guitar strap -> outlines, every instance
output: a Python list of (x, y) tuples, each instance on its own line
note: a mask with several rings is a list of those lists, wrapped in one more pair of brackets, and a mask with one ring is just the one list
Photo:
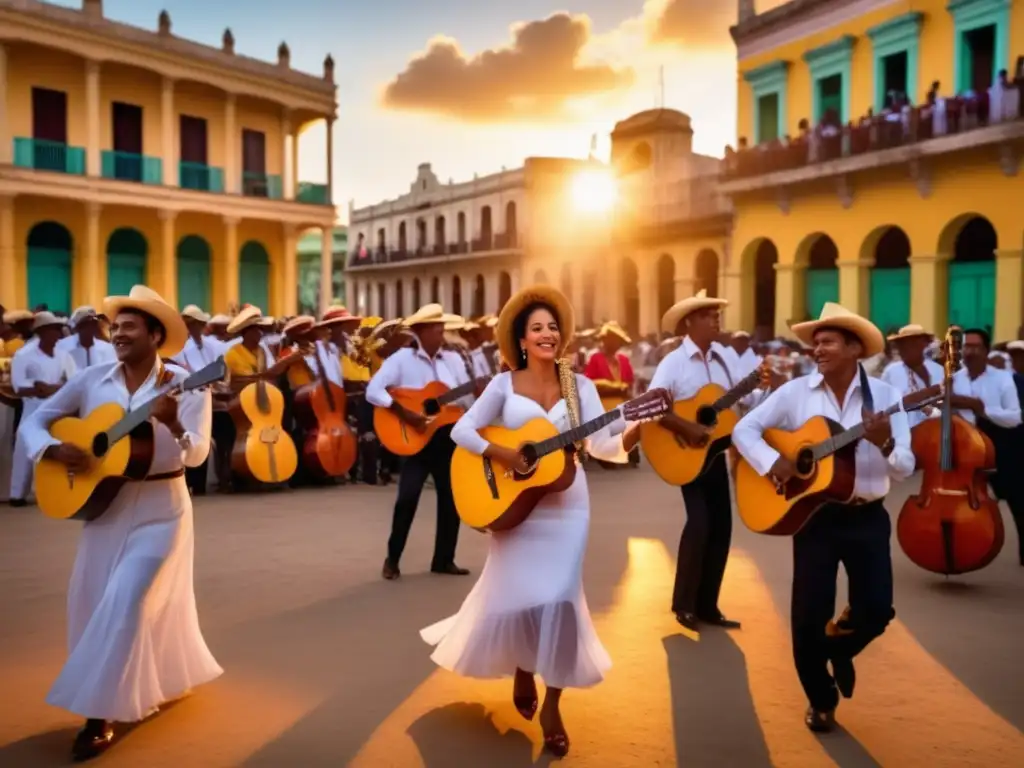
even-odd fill
[(874, 408), (873, 395), (871, 391), (869, 379), (863, 365), (858, 364), (860, 383), (862, 394), (863, 409), (866, 413), (870, 414), (874, 412)]
[(710, 356), (713, 362), (717, 362), (724, 371), (729, 383), (729, 389), (732, 389), (734, 385), (728, 367), (722, 357), (714, 349), (710, 349)]
[[(559, 359), (556, 363), (562, 396), (565, 401), (571, 429), (576, 430), (581, 424), (581, 410), (578, 390), (576, 380), (576, 375), (571, 362), (567, 359)], [(581, 460), (585, 460), (586, 456), (584, 444), (581, 440), (575, 444), (576, 453)]]

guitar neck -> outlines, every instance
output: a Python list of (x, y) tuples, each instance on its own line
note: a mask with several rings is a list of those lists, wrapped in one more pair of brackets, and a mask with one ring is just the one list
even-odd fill
[[(863, 422), (813, 446), (814, 459), (819, 460), (835, 453), (863, 437), (866, 428)], [(901, 403), (897, 403), (884, 410), (883, 415), (890, 416), (901, 410)]]
[(536, 444), (535, 448), (539, 458), (552, 453), (558, 450), (566, 448), (579, 442), (620, 418), (621, 413), (620, 409), (614, 409), (605, 413), (570, 430)]
[(474, 393), (477, 387), (486, 385), (490, 379), (487, 377), (481, 377), (456, 387), (450, 390), (437, 398), (437, 403), (443, 406), (451, 403), (467, 395)]
[(760, 370), (756, 370), (742, 380), (719, 399), (713, 403), (712, 407), (717, 412), (721, 412), (730, 408), (756, 389), (762, 377)]

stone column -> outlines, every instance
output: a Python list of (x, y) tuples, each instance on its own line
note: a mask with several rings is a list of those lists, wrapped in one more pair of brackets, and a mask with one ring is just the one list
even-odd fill
[(797, 319), (801, 319), (806, 310), (804, 293), (802, 284), (803, 268), (792, 264), (784, 264), (778, 263), (774, 265), (776, 272), (775, 336), (791, 337), (790, 323)]
[(89, 176), (100, 176), (102, 172), (101, 155), (100, 100), (100, 63), (93, 61), (86, 61), (86, 80), (85, 84), (86, 96), (86, 112), (87, 130), (86, 153), (86, 171)]
[(870, 269), (874, 264), (873, 260), (848, 260), (837, 262), (836, 266), (839, 271), (839, 303), (844, 307), (864, 317), (868, 317), (870, 313)]
[(11, 163), (13, 159), (13, 143), (10, 131), (7, 103), (7, 61), (6, 48), (0, 42), (0, 165)]
[[(294, 199), (294, 181), (296, 170), (295, 157), (296, 153), (297, 137), (290, 137), (292, 130), (289, 112), (285, 110), (282, 115), (281, 128), (281, 192), (283, 199), (290, 200)], [(288, 142), (292, 138), (292, 143)]]
[(22, 299), (16, 261), (14, 233), (14, 197), (10, 195), (0, 195), (0, 275), (6, 276), (0, 282), (0, 304), (9, 309), (21, 308), (26, 303)]
[[(225, 216), (223, 220), (224, 226), (224, 255), (222, 260), (218, 260), (222, 265), (221, 295), (219, 300), (220, 306), (216, 310), (226, 312), (239, 304), (239, 259), (238, 226), (240, 222), (239, 218)], [(268, 311), (267, 307), (261, 307), (261, 311)]]
[[(438, 302), (444, 309), (447, 312), (451, 311), (452, 288), (450, 275), (438, 275)], [(428, 294), (432, 288), (433, 275), (427, 278)], [(430, 302), (427, 300), (423, 300), (424, 305)]]
[(105, 254), (103, 253), (100, 234), (102, 206), (97, 203), (86, 203), (86, 231), (84, 257), (79, 274), (81, 285), (78, 304), (86, 304), (96, 307), (100, 307), (107, 289)]
[(1004, 250), (995, 251), (996, 265), (996, 315), (993, 332), (993, 341), (1016, 340), (1024, 318), (1022, 314), (1022, 302), (1024, 302), (1024, 268), (1022, 268), (1022, 250)]
[[(161, 224), (161, 249), (159, 262), (159, 274), (153, 282), (158, 286), (158, 290), (163, 298), (170, 304), (178, 306), (177, 293), (176, 230), (175, 224), (178, 211), (159, 209), (158, 214)], [(210, 312), (212, 307), (203, 307), (204, 311)]]
[(329, 227), (322, 228), (321, 245), (320, 280), (320, 311), (321, 315), (331, 306), (333, 294), (333, 230)]
[[(174, 105), (174, 80), (165, 77), (162, 82), (161, 103), (161, 121), (162, 181), (165, 186), (178, 186), (179, 182), (178, 164), (179, 148), (177, 144), (176, 117)], [(209, 307), (203, 309), (209, 312)]]
[[(657, 274), (656, 263), (649, 258), (641, 258), (638, 267), (639, 314), (639, 329), (630, 329), (641, 336), (657, 331), (660, 327)], [(624, 318), (612, 318), (623, 322)]]
[[(721, 296), (730, 302), (724, 309), (722, 320), (722, 327), (731, 331), (744, 330), (752, 332), (753, 328), (744, 328), (744, 302), (742, 276), (740, 272), (724, 271), (720, 277)], [(677, 295), (677, 301), (681, 298)]]
[(328, 204), (333, 205), (333, 183), (334, 179), (333, 168), (333, 130), (334, 120), (333, 116), (327, 119), (326, 154)]
[(224, 131), (224, 159), (225, 191), (230, 194), (239, 194), (242, 190), (242, 184), (240, 164), (240, 154), (236, 119), (237, 109), (237, 100), (235, 94), (228, 92), (225, 104)]
[(285, 223), (283, 227), (283, 262), (281, 271), (283, 292), (282, 301), (278, 308), (278, 315), (290, 316), (297, 314), (298, 295), (297, 262), (297, 231), (294, 225)]
[(484, 314), (493, 314), (499, 312), (500, 286), (500, 270), (492, 270), (485, 275), (485, 285)]
[(948, 315), (948, 264), (952, 254), (939, 254), (937, 255), (913, 255), (909, 260), (911, 271), (911, 323), (918, 324), (939, 336), (945, 333)]

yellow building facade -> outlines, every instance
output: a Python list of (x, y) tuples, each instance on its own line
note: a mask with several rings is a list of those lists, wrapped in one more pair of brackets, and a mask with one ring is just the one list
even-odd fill
[[(85, 304), (98, 306), (105, 295), (124, 292), (142, 281), (179, 306), (194, 303), (216, 312), (247, 301), (274, 315), (294, 314), (297, 300), (296, 244), (303, 232), (314, 227), (323, 231), (321, 304), (330, 304), (334, 209), (331, 199), (331, 129), (337, 109), (333, 59), (326, 57), (323, 74), (314, 77), (291, 69), (289, 48), (282, 42), (276, 64), (236, 55), (231, 31), (226, 29), (220, 50), (175, 37), (170, 17), (162, 12), (153, 31), (136, 28), (104, 18), (101, 0), (84, 0), (81, 10), (41, 3), (0, 1), (0, 304), (9, 308), (45, 305), (60, 312)], [(299, 133), (317, 121), (327, 121), (327, 183), (309, 183), (297, 179)]]
[[(938, 102), (932, 111), (905, 110), (895, 139), (860, 146), (849, 129), (833, 140), (835, 150), (803, 163), (772, 166), (770, 153), (753, 152), (754, 164), (728, 176), (719, 189), (732, 199), (734, 268), (726, 275), (724, 295), (737, 298), (726, 313), (729, 327), (761, 327), (784, 335), (790, 322), (815, 315), (825, 300), (838, 300), (887, 329), (911, 321), (941, 334), (949, 323), (990, 327), (996, 341), (1019, 337), (1024, 296), (1021, 154), (1024, 149), (1024, 122), (1019, 111), (996, 114), (996, 96), (992, 96), (990, 120), (954, 116), (953, 96), (983, 93), (1005, 68), (1011, 80), (1024, 50), (1024, 6), (1005, 0), (796, 0), (760, 15), (741, 0), (739, 23), (731, 30), (738, 50), (738, 133), (751, 147), (801, 135), (805, 120), (813, 129), (831, 110), (842, 126), (863, 124), (868, 112), (881, 113), (889, 91), (905, 92), (911, 105), (924, 105), (933, 83), (938, 82)], [(935, 109), (948, 116), (939, 129)]]

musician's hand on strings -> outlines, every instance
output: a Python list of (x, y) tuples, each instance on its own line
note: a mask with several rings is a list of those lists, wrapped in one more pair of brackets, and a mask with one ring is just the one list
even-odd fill
[(877, 447), (882, 448), (892, 437), (891, 426), (889, 416), (883, 412), (872, 414), (864, 414), (864, 438)]
[(984, 403), (980, 399), (971, 396), (959, 395), (951, 395), (951, 404), (954, 408), (972, 411), (975, 415), (979, 416), (984, 414)]
[(426, 431), (428, 423), (428, 418), (420, 414), (412, 411), (399, 405), (398, 410), (399, 418), (411, 427), (416, 431), (422, 434)]
[(669, 413), (664, 419), (670, 429), (680, 436), (690, 447), (702, 447), (708, 442), (710, 435), (710, 429), (699, 424), (681, 418), (673, 413)]
[(68, 443), (63, 443), (48, 448), (44, 454), (45, 458), (56, 461), (64, 465), (72, 474), (87, 471), (90, 465), (91, 458), (88, 453), (79, 447)]
[(520, 451), (502, 446), (491, 444), (489, 448), (488, 453), (500, 463), (504, 466), (521, 474), (529, 473), (530, 467), (525, 458)]
[(151, 410), (151, 417), (158, 422), (164, 424), (177, 437), (184, 432), (178, 419), (178, 401), (176, 395), (172, 393), (165, 393), (157, 398), (153, 403)]
[(34, 385), (35, 396), (41, 398), (47, 398), (53, 395), (60, 390), (62, 384), (51, 384), (37, 381)]
[(790, 460), (780, 455), (769, 472), (769, 475), (775, 484), (780, 493), (783, 487), (790, 479), (796, 475), (796, 465)]

